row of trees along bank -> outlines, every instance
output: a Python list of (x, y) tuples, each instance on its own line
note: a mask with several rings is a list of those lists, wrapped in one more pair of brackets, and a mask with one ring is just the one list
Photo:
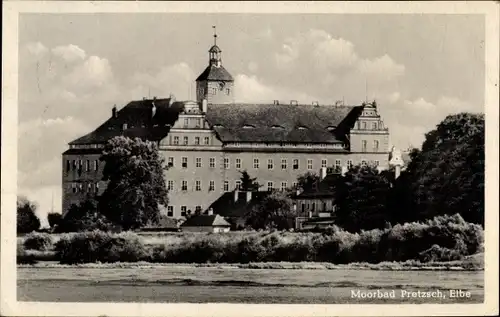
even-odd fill
[[(351, 232), (385, 227), (390, 224), (421, 221), (441, 215), (458, 213), (468, 222), (484, 225), (484, 114), (460, 113), (448, 116), (433, 130), (427, 133), (421, 150), (414, 149), (411, 154), (411, 162), (397, 180), (391, 171), (378, 172), (375, 168), (355, 166), (335, 183), (337, 225)], [(97, 200), (89, 199), (78, 206), (71, 206), (66, 217), (58, 221), (55, 216), (51, 216), (58, 225), (59, 231), (75, 231), (117, 228), (125, 230), (136, 229), (149, 224), (157, 223), (160, 216), (159, 205), (168, 205), (168, 197), (164, 177), (165, 163), (154, 143), (137, 139), (133, 140), (123, 137), (116, 137), (106, 144), (101, 159), (105, 163), (104, 180), (108, 181), (107, 189)], [(252, 209), (247, 218), (247, 223), (255, 229), (270, 227), (285, 229), (289, 227), (291, 222), (286, 220), (295, 216), (291, 199), (286, 193), (273, 193)], [(18, 232), (29, 232), (41, 226), (34, 215), (35, 206), (25, 199), (18, 201)], [(255, 178), (243, 172), (242, 179), (242, 190), (257, 190), (260, 186)], [(298, 179), (299, 185), (305, 188), (318, 180), (317, 175), (305, 174)]]

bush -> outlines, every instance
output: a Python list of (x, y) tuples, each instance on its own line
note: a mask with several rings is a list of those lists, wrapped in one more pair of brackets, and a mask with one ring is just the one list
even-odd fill
[(34, 250), (45, 251), (51, 249), (53, 246), (53, 240), (51, 235), (47, 233), (40, 233), (35, 232), (28, 234), (26, 237), (23, 245), (26, 250)]
[(401, 262), (409, 260), (432, 261), (447, 261), (460, 260), (481, 250), (484, 239), (482, 228), (477, 225), (465, 222), (460, 216), (440, 216), (423, 223), (408, 223), (387, 228), (351, 233), (337, 227), (333, 227), (321, 233), (292, 233), (287, 231), (207, 234), (183, 234), (166, 236), (161, 245), (148, 243), (132, 233), (112, 234), (96, 231), (63, 236), (56, 246), (57, 255), (61, 263), (110, 262), (128, 262), (143, 261), (170, 263), (231, 263), (276, 262), (286, 261), (291, 262), (316, 261), (343, 264), (358, 262), (378, 263), (384, 261), (394, 261)]
[(65, 264), (87, 263), (100, 262), (135, 262), (148, 259), (149, 257), (147, 250), (144, 244), (136, 234), (128, 232), (117, 234), (111, 234), (100, 231), (93, 231), (91, 232), (86, 232), (63, 236), (56, 244), (55, 250), (60, 263)]

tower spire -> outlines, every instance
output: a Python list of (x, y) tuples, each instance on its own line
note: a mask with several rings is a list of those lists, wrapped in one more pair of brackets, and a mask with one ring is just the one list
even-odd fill
[(214, 26), (216, 25), (212, 26), (214, 34), (213, 36), (214, 38), (214, 46), (218, 45), (217, 44), (217, 39), (216, 26)]

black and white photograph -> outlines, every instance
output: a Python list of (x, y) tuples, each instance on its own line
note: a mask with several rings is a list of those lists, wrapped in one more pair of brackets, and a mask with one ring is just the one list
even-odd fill
[(2, 316), (73, 316), (222, 315), (255, 316), (371, 315), (498, 314), (498, 2), (396, 2), (392, 3), (294, 2), (68, 2), (4, 1), (2, 107)]

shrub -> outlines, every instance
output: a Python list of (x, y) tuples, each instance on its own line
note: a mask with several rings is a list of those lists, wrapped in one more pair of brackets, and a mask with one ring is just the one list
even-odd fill
[(101, 262), (137, 262), (148, 258), (148, 252), (143, 243), (137, 235), (133, 233), (127, 232), (119, 234), (111, 234), (100, 231), (93, 231), (91, 232), (86, 232), (63, 236), (56, 244), (56, 248), (57, 256), (60, 262), (66, 264)]
[(43, 251), (51, 249), (53, 246), (53, 240), (51, 235), (47, 233), (40, 233), (34, 232), (27, 235), (24, 242), (24, 248), (27, 250), (36, 250)]

